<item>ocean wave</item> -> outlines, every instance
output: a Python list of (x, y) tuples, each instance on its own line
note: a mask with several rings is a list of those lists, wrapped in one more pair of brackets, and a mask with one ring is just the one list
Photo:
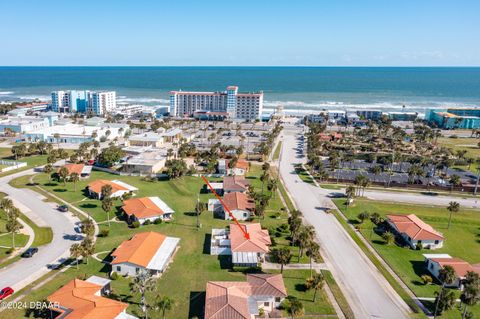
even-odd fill
[(141, 98), (135, 98), (122, 96), (118, 98), (117, 97), (117, 102), (139, 103), (156, 103), (169, 104), (169, 100), (168, 99), (154, 98), (145, 97)]
[(0, 91), (0, 95), (11, 95), (15, 93), (12, 91)]

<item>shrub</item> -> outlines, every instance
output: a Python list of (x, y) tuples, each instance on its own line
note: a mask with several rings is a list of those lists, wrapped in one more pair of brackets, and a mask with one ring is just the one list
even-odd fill
[(392, 232), (387, 231), (386, 232), (382, 234), (382, 237), (387, 245), (389, 245), (393, 243), (395, 239), (395, 237)]
[(422, 250), (423, 249), (423, 245), (419, 242), (418, 241), (415, 247), (416, 250)]
[(143, 224), (146, 225), (150, 225), (151, 223), (151, 221), (147, 219)]
[(110, 279), (113, 280), (117, 280), (118, 278), (118, 273), (113, 271), (112, 271), (110, 275)]
[(106, 136), (102, 136), (101, 138), (100, 136), (100, 142), (106, 142), (107, 138)]
[(109, 229), (102, 229), (101, 231), (100, 229), (99, 237), (108, 237), (109, 233)]
[(421, 276), (422, 281), (424, 284), (425, 285), (431, 284), (433, 281), (431, 276), (429, 275), (425, 275), (427, 274)]
[(139, 228), (140, 226), (140, 222), (139, 221), (136, 221), (132, 222), (131, 226), (134, 228)]
[(162, 223), (162, 219), (160, 218), (158, 218), (154, 220), (154, 224), (156, 224), (157, 225)]

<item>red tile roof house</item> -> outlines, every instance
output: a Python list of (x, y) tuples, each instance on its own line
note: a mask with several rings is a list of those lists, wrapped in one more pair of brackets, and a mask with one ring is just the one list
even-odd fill
[[(240, 224), (240, 227), (239, 227), (235, 222), (229, 225), (230, 230), (216, 229), (212, 229), (212, 235), (210, 251), (210, 255), (232, 255), (232, 262), (233, 266), (244, 267), (258, 267), (265, 259), (266, 254), (270, 251), (271, 240), (269, 235), (268, 230), (262, 229), (260, 223)], [(240, 228), (249, 233), (250, 239), (246, 239), (243, 232)]]
[[(245, 193), (235, 192), (224, 194), (223, 201), (228, 208), (230, 212), (237, 220), (241, 220), (243, 221), (251, 219), (255, 209), (255, 202), (250, 196)], [(210, 199), (208, 205), (209, 211), (212, 211), (216, 215), (226, 220), (231, 220), (233, 219), (227, 210), (223, 206), (218, 199)]]
[[(63, 166), (67, 169), (68, 173), (70, 176), (73, 172), (78, 174), (80, 178), (86, 179), (86, 178), (90, 177), (91, 172), (92, 170), (92, 166), (87, 165), (83, 164), (75, 164), (71, 163), (73, 164), (67, 164)], [(57, 173), (60, 171), (61, 167), (59, 167), (57, 171)]]
[(141, 272), (145, 271), (149, 272), (153, 275), (159, 275), (165, 270), (176, 250), (180, 239), (172, 237), (168, 237), (162, 234), (155, 232), (145, 232), (136, 234), (132, 238), (121, 243), (111, 255), (113, 259), (111, 263), (112, 271), (124, 276), (134, 276)]
[(414, 250), (419, 242), (424, 248), (433, 249), (442, 248), (444, 239), (443, 235), (424, 222), (415, 215), (414, 214), (404, 215), (391, 214), (386, 216), (388, 223), (395, 233), (402, 237)]
[(249, 163), (244, 159), (238, 159), (234, 167), (232, 168), (229, 167), (230, 161), (227, 159), (220, 159), (219, 158), (217, 168), (218, 166), (218, 172), (219, 174), (232, 175), (245, 175), (247, 171), (248, 173), (249, 167)]
[(272, 312), (275, 308), (279, 307), (280, 303), (286, 298), (287, 294), (282, 275), (260, 274), (247, 274), (247, 282), (208, 281), (206, 289), (205, 319), (254, 319), (259, 314), (259, 310), (262, 309), (267, 313)]
[(224, 177), (223, 182), (223, 189), (225, 195), (225, 193), (236, 192), (246, 192), (248, 189), (249, 183), (245, 178), (244, 176), (240, 176), (236, 175), (238, 176), (228, 176)]
[(464, 280), (466, 275), (468, 271), (475, 272), (480, 274), (480, 264), (472, 265), (465, 261), (459, 258), (454, 258), (447, 254), (424, 254), (426, 267), (432, 275), (440, 281), (439, 275), (441, 269), (447, 265), (452, 267), (455, 271), (457, 278), (454, 283), (447, 286), (463, 289), (462, 281)]
[(87, 190), (90, 196), (100, 199), (102, 198), (101, 190), (103, 186), (108, 185), (112, 186), (112, 192), (111, 197), (113, 198), (122, 196), (127, 193), (133, 193), (139, 189), (128, 184), (118, 180), (97, 180), (87, 185)]
[(137, 221), (143, 224), (147, 221), (153, 222), (158, 219), (165, 220), (172, 220), (174, 211), (164, 202), (158, 197), (144, 197), (142, 198), (134, 198), (123, 201), (123, 206), (122, 208), (126, 216), (129, 223)]
[(71, 281), (46, 298), (53, 305), (50, 309), (54, 315), (52, 318), (61, 319), (91, 319), (95, 318), (110, 319), (136, 319), (137, 317), (127, 314), (126, 311), (128, 304), (104, 297), (104, 295), (109, 294), (110, 286), (110, 280), (100, 277), (92, 276), (85, 281), (77, 279)]

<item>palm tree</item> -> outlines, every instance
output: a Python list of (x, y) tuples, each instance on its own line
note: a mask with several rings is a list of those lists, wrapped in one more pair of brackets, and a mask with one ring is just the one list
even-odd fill
[(82, 241), (81, 245), (80, 243), (81, 249), (81, 256), (86, 259), (87, 264), (88, 266), (88, 258), (94, 253), (95, 249), (95, 245), (93, 240), (92, 237), (88, 236)]
[(321, 255), (320, 254), (320, 247), (318, 243), (312, 240), (313, 241), (310, 241), (306, 248), (306, 254), (309, 258), (310, 262), (310, 274), (312, 277), (313, 269), (313, 260), (317, 260), (320, 259)]
[(102, 201), (102, 209), (107, 213), (108, 225), (110, 228), (110, 212), (113, 206), (113, 202), (112, 198), (108, 197), (104, 197)]
[(447, 209), (449, 212), (449, 218), (448, 225), (447, 229), (449, 229), (451, 224), (452, 214), (453, 213), (457, 213), (460, 209), (460, 205), (459, 203), (455, 201), (451, 201), (448, 206)]
[(79, 174), (75, 172), (74, 171), (71, 175), (70, 173), (70, 180), (73, 182), (74, 186), (74, 190), (76, 193), (76, 184), (80, 179)]
[(304, 308), (302, 303), (298, 299), (294, 297), (290, 297), (289, 300), (290, 301), (289, 303), (288, 312), (291, 314), (292, 318), (293, 319), (298, 316), (302, 316), (304, 313)]
[(439, 302), (442, 297), (442, 295), (444, 292), (446, 286), (451, 284), (456, 280), (457, 276), (454, 269), (450, 266), (446, 264), (439, 272), (439, 278), (442, 283), (441, 289), (436, 299), (435, 306), (434, 315), (434, 319), (436, 318), (438, 310)]
[(109, 184), (105, 184), (107, 185), (102, 186), (101, 191), (101, 197), (104, 198), (109, 198), (112, 194), (112, 190), (113, 192), (112, 186)]
[(144, 314), (146, 319), (148, 318), (147, 313), (147, 307), (146, 294), (148, 291), (152, 291), (156, 289), (156, 281), (149, 272), (143, 270), (138, 273), (133, 279), (130, 284), (130, 289), (134, 292), (140, 293), (141, 297), (141, 308)]
[(291, 262), (290, 261), (292, 257), (291, 251), (286, 247), (281, 247), (283, 248), (276, 249), (272, 249), (271, 251), (271, 255), (275, 261), (281, 265), (281, 273), (283, 273), (283, 272), (284, 265), (286, 265)]
[(50, 164), (48, 164), (44, 166), (43, 171), (43, 172), (47, 174), (49, 178), (49, 181), (51, 181), (51, 174), (53, 170), (53, 166)]
[(450, 180), (449, 181), (451, 185), (450, 192), (454, 191), (453, 190), (453, 187), (457, 187), (461, 185), (461, 179), (459, 175), (454, 174), (450, 176)]
[(13, 202), (8, 198), (3, 198), (0, 202), (0, 208), (4, 210), (7, 214), (8, 216), (9, 211), (14, 207), (13, 204)]
[(76, 267), (78, 270), (78, 259), (82, 254), (82, 248), (80, 244), (76, 243), (70, 247), (70, 256), (74, 259), (76, 260)]
[(15, 235), (22, 227), (23, 226), (19, 223), (18, 218), (20, 214), (20, 212), (17, 208), (13, 206), (9, 211), (7, 214), (7, 218), (6, 229), (7, 231), (12, 233), (12, 249), (15, 249)]
[(66, 180), (69, 174), (69, 173), (68, 169), (64, 166), (60, 168), (58, 172), (58, 175), (63, 182), (64, 186), (66, 186)]
[(162, 318), (165, 319), (166, 317), (166, 311), (171, 309), (174, 304), (174, 303), (173, 299), (172, 299), (167, 296), (162, 296), (164, 297), (159, 297), (157, 302), (156, 304), (158, 309), (161, 310), (162, 314)]
[(314, 302), (316, 301), (316, 296), (318, 289), (320, 289), (323, 287), (324, 283), (324, 278), (322, 274), (318, 273), (316, 273), (311, 277), (306, 280), (306, 285), (307, 289), (314, 289), (313, 303)]
[(355, 192), (355, 187), (351, 185), (350, 185), (346, 188), (345, 193), (346, 197), (347, 195), (347, 209), (350, 204), (351, 198), (352, 200), (355, 196), (356, 190)]
[(462, 303), (464, 303), (464, 310), (462, 315), (462, 319), (465, 319), (467, 312), (467, 308), (475, 305), (480, 301), (480, 275), (475, 272), (468, 271), (465, 278), (464, 283), (464, 288), (462, 293), (460, 297)]

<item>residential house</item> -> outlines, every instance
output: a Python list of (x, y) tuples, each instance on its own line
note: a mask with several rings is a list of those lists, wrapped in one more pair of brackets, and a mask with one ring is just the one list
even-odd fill
[(248, 172), (249, 168), (249, 166), (248, 162), (244, 159), (238, 159), (234, 166), (235, 167), (230, 167), (230, 160), (226, 159), (219, 159), (218, 162), (217, 166), (218, 172), (219, 174), (230, 175), (244, 175)]
[(425, 260), (425, 265), (431, 274), (440, 281), (440, 273), (441, 269), (446, 266), (450, 266), (454, 269), (456, 276), (455, 281), (451, 284), (446, 286), (451, 287), (455, 287), (463, 290), (463, 285), (462, 281), (464, 280), (466, 275), (468, 271), (475, 272), (480, 274), (480, 264), (472, 265), (465, 261), (459, 258), (454, 258), (447, 254), (424, 254)]
[(223, 180), (223, 189), (224, 193), (237, 192), (246, 192), (248, 189), (249, 184), (247, 180), (246, 180), (244, 176), (234, 175), (236, 176), (225, 176)]
[(153, 132), (146, 132), (148, 133), (138, 134), (130, 136), (126, 142), (126, 146), (150, 146), (156, 148), (157, 148), (161, 147), (164, 143), (164, 139), (163, 134), (161, 134)]
[[(80, 178), (85, 178), (83, 179), (90, 177), (91, 172), (92, 170), (92, 166), (83, 164), (75, 164), (71, 163), (73, 164), (67, 164), (63, 166), (67, 169), (69, 176), (73, 173), (77, 173)], [(58, 172), (61, 168), (61, 167), (56, 171)]]
[(236, 281), (232, 282), (224, 281), (211, 281), (207, 282), (206, 292), (205, 319), (221, 319), (225, 318), (232, 319), (253, 319), (260, 314), (260, 308), (267, 314), (279, 307), (281, 303), (287, 296), (287, 292), (284, 283), (283, 278), (281, 274), (247, 274), (247, 282)]
[(52, 318), (61, 319), (88, 319), (92, 318), (113, 319), (134, 319), (138, 317), (127, 314), (126, 311), (128, 304), (104, 297), (110, 293), (110, 280), (96, 276), (92, 276), (85, 281), (77, 279), (71, 281), (46, 298), (53, 305), (50, 309)]
[(232, 215), (238, 220), (249, 220), (251, 217), (255, 209), (255, 202), (250, 196), (245, 193), (238, 192), (226, 193), (223, 198), (223, 202), (230, 212), (230, 214), (222, 205), (223, 211), (223, 217), (225, 220), (229, 220), (233, 219), (231, 215)]
[(126, 183), (118, 180), (97, 180), (87, 185), (87, 190), (90, 196), (100, 199), (103, 197), (101, 193), (102, 187), (109, 184), (112, 188), (112, 193), (110, 197), (114, 198), (118, 197), (122, 197), (123, 195), (128, 193), (132, 194), (139, 189)]
[(153, 222), (158, 219), (165, 220), (171, 220), (173, 216), (174, 211), (164, 202), (158, 197), (144, 197), (142, 198), (134, 198), (123, 201), (123, 206), (122, 208), (126, 215), (129, 223), (132, 222), (137, 221), (143, 224), (147, 221)]
[(157, 232), (146, 232), (135, 234), (132, 238), (121, 243), (111, 255), (113, 259), (111, 263), (112, 271), (124, 276), (134, 276), (143, 271), (149, 272), (153, 275), (157, 275), (163, 273), (175, 252), (179, 243), (180, 239), (173, 237), (168, 237)]
[[(211, 241), (210, 254), (215, 255), (232, 255), (232, 262), (234, 266), (247, 267), (257, 267), (265, 260), (265, 256), (270, 250), (271, 240), (267, 229), (262, 229), (260, 223), (240, 224), (239, 227), (236, 223), (232, 223), (228, 230), (216, 229), (212, 229), (212, 237)], [(249, 239), (246, 239), (243, 230), (249, 234)]]
[(413, 214), (405, 215), (391, 214), (386, 216), (388, 223), (395, 233), (405, 240), (409, 244), (411, 248), (415, 249), (419, 243), (423, 248), (434, 249), (441, 248), (443, 245), (444, 238), (442, 234), (437, 231)]

